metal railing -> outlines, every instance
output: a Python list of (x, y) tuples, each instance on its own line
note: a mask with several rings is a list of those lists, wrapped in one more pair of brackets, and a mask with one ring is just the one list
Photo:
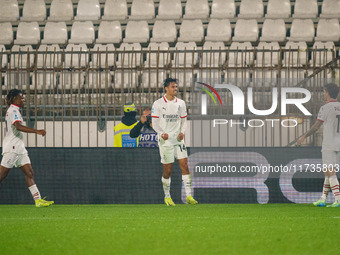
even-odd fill
[[(113, 143), (112, 127), (119, 122), (123, 112), (123, 105), (127, 102), (134, 102), (138, 108), (139, 115), (145, 107), (150, 107), (163, 93), (162, 81), (167, 77), (179, 78), (179, 97), (186, 101), (189, 112), (194, 108), (193, 95), (191, 89), (196, 81), (204, 81), (210, 84), (221, 83), (233, 83), (245, 92), (248, 87), (253, 87), (254, 103), (258, 109), (268, 109), (271, 105), (271, 89), (276, 87), (297, 86), (306, 88), (312, 93), (312, 100), (305, 105), (312, 112), (312, 117), (301, 116), (300, 112), (294, 107), (288, 107), (287, 118), (296, 117), (301, 122), (293, 134), (284, 134), (280, 127), (274, 132), (262, 129), (261, 139), (257, 140), (255, 133), (249, 141), (247, 131), (241, 129), (235, 131), (236, 140), (230, 137), (225, 139), (219, 138), (219, 142), (200, 143), (196, 146), (285, 146), (292, 136), (300, 134), (309, 128), (322, 104), (322, 88), (325, 82), (330, 81), (338, 82), (339, 66), (338, 49), (311, 49), (307, 50), (291, 49), (216, 49), (204, 50), (170, 49), (108, 50), (96, 50), (80, 49), (68, 51), (50, 47), (43, 52), (36, 50), (0, 52), (1, 84), (0, 90), (2, 108), (0, 115), (1, 121), (1, 142), (4, 136), (5, 96), (10, 89), (17, 88), (22, 89), (26, 96), (26, 106), (22, 114), (27, 125), (51, 130), (51, 136), (43, 139), (27, 137), (27, 146), (68, 147), (99, 146), (110, 147)], [(229, 119), (233, 118), (230, 104), (223, 114)], [(193, 114), (188, 116), (192, 125), (201, 119)], [(225, 93), (225, 102), (232, 102), (231, 94)], [(270, 118), (283, 118), (276, 111)], [(312, 137), (308, 143), (315, 145), (319, 143)], [(246, 118), (251, 118), (248, 111)]]

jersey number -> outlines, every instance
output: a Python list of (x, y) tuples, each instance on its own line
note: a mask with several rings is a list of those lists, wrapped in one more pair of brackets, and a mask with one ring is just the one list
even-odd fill
[(337, 129), (337, 133), (339, 133), (340, 119), (340, 115), (336, 115), (336, 117), (338, 120)]
[(179, 145), (179, 147), (181, 151), (182, 152), (187, 150), (185, 145), (183, 144), (184, 145)]

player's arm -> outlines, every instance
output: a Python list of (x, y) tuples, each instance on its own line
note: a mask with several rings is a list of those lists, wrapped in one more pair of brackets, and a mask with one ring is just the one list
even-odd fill
[(42, 129), (40, 130), (35, 129), (22, 125), (20, 121), (17, 121), (13, 124), (17, 130), (22, 132), (29, 133), (35, 133), (39, 135), (45, 136), (46, 135), (46, 131)]
[(297, 145), (301, 145), (305, 139), (313, 134), (320, 128), (323, 123), (324, 122), (318, 119), (310, 129), (303, 135), (297, 140)]

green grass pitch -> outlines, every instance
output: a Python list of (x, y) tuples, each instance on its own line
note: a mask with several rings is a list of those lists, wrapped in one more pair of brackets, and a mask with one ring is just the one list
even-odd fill
[(178, 205), (174, 207), (167, 207), (163, 205), (55, 205), (48, 208), (36, 208), (32, 205), (0, 205), (0, 254), (6, 255), (53, 254), (63, 255), (70, 254), (92, 254), (96, 255), (109, 254), (210, 254), (338, 254), (339, 246), (340, 208), (320, 208), (309, 205), (287, 204), (268, 204), (264, 205), (252, 204), (201, 204), (196, 206), (184, 205)]

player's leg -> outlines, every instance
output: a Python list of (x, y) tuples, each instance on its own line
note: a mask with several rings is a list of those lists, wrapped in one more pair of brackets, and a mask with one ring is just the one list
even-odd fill
[[(324, 181), (322, 194), (321, 198), (317, 201), (313, 203), (313, 205), (321, 207), (325, 207), (326, 205), (326, 203), (327, 197), (331, 189), (330, 188), (329, 177), (327, 174), (328, 169), (326, 167), (323, 169), (325, 177)], [(334, 160), (335, 162), (335, 153), (333, 153), (330, 151), (323, 151), (322, 153), (322, 157), (323, 165), (325, 166), (329, 166)]]
[(177, 145), (175, 151), (175, 156), (178, 160), (179, 165), (182, 172), (182, 179), (186, 194), (186, 200), (187, 204), (198, 204), (198, 202), (192, 197), (191, 190), (191, 178), (188, 166), (187, 150), (184, 144), (180, 144), (182, 145)]
[(27, 186), (32, 195), (33, 198), (35, 202), (36, 207), (46, 207), (54, 203), (54, 201), (47, 201), (41, 198), (41, 195), (36, 184), (35, 185), (34, 176), (34, 172), (29, 159), (27, 155), (23, 155), (18, 163), (20, 166), (21, 164), (20, 168), (25, 175), (26, 183)]
[(171, 177), (172, 171), (172, 167), (174, 160), (174, 153), (172, 147), (166, 146), (161, 146), (159, 147), (161, 158), (161, 162), (163, 165), (163, 172), (162, 179), (161, 179), (163, 187), (164, 195), (164, 201), (167, 206), (175, 206), (174, 202), (172, 200), (170, 193)]
[(7, 168), (1, 165), (0, 168), (0, 183), (6, 178), (10, 170), (10, 168)]
[(2, 158), (1, 162), (0, 171), (0, 183), (6, 178), (11, 169), (12, 168), (13, 168), (15, 160), (16, 160), (16, 154), (12, 153), (5, 153)]
[(335, 158), (333, 164), (329, 166), (326, 172), (325, 173), (327, 177), (328, 175), (330, 187), (332, 191), (335, 198), (335, 200), (333, 204), (328, 206), (329, 207), (340, 207), (340, 198), (339, 183), (336, 174), (336, 172), (338, 168), (339, 157), (338, 153), (334, 152)]

